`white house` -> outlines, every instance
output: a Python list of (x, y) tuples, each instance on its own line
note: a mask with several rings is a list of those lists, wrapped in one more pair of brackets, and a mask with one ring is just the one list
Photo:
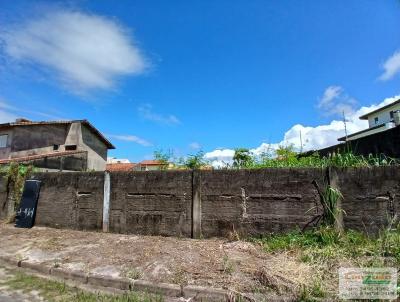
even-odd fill
[(370, 112), (359, 117), (362, 120), (368, 120), (369, 126), (367, 129), (351, 134), (346, 137), (342, 137), (337, 140), (342, 141), (347, 141), (356, 139), (370, 135), (376, 133), (381, 132), (394, 127), (400, 125), (400, 99), (387, 105)]

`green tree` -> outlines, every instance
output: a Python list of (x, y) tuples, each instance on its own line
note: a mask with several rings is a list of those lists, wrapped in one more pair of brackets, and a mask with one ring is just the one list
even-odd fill
[(167, 169), (168, 166), (170, 162), (172, 162), (174, 156), (172, 150), (164, 151), (163, 149), (159, 149), (159, 150), (154, 151), (153, 155), (155, 160), (159, 161), (162, 165), (163, 163), (162, 169)]
[(296, 159), (297, 154), (294, 150), (294, 147), (292, 143), (291, 145), (285, 146), (279, 146), (279, 147), (276, 151), (276, 152), (278, 159), (290, 161)]
[(194, 155), (189, 155), (184, 161), (183, 165), (188, 168), (191, 169), (199, 169), (202, 167), (206, 166), (208, 163), (208, 161), (204, 159), (204, 152), (202, 151), (200, 151)]
[(253, 166), (255, 161), (249, 149), (243, 148), (236, 148), (235, 151), (233, 158), (233, 166), (236, 168), (248, 168)]

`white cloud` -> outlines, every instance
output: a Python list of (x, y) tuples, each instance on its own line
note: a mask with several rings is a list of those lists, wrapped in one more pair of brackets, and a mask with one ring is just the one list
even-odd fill
[(204, 158), (209, 161), (210, 161), (211, 165), (215, 167), (222, 167), (232, 163), (232, 159), (234, 155), (234, 150), (230, 149), (218, 149), (213, 151), (205, 153)]
[[(303, 151), (316, 150), (340, 143), (336, 140), (341, 137), (345, 136), (344, 124), (343, 120), (333, 120), (328, 124), (321, 125), (314, 127), (297, 124), (292, 127), (284, 134), (284, 138), (280, 142), (268, 144), (267, 143), (263, 143), (259, 146), (250, 150), (253, 154), (258, 155), (265, 153), (273, 154), (275, 150), (281, 146), (293, 145), (297, 151), (302, 149)], [(359, 117), (360, 116), (400, 99), (400, 95), (389, 98), (387, 98), (379, 104), (374, 104), (367, 107), (362, 107), (350, 114), (346, 116), (346, 125), (348, 134), (354, 133), (364, 129), (368, 128), (368, 122), (364, 120), (360, 120)], [(226, 166), (226, 164), (231, 164), (234, 153), (234, 149), (218, 149), (205, 154), (205, 158), (211, 161), (212, 165), (215, 167), (219, 167)], [(301, 134), (303, 145), (301, 149), (300, 138), (300, 132)]]
[(120, 135), (108, 134), (110, 135), (106, 135), (110, 138), (122, 141), (133, 142), (139, 144), (143, 146), (148, 147), (153, 145), (152, 143), (142, 138), (132, 135)]
[(383, 81), (384, 81), (392, 79), (396, 74), (400, 73), (400, 51), (397, 51), (390, 57), (386, 60), (382, 66), (384, 70), (383, 74), (378, 78)]
[(16, 114), (15, 115), (15, 111), (17, 111), (17, 108), (0, 99), (0, 123), (4, 123), (13, 122), (18, 118)]
[(201, 149), (201, 145), (197, 142), (193, 142), (189, 144), (189, 148), (195, 150), (197, 150)]
[(179, 119), (174, 115), (168, 114), (170, 115), (164, 115), (154, 112), (153, 111), (152, 107), (150, 104), (146, 104), (141, 106), (138, 108), (139, 115), (143, 118), (157, 123), (169, 125), (176, 125), (181, 123)]
[(343, 88), (339, 86), (335, 86), (334, 85), (327, 87), (318, 105), (318, 107), (323, 107), (330, 104), (333, 100), (337, 98), (343, 91)]
[(14, 114), (2, 109), (0, 109), (0, 123), (4, 123), (13, 122), (17, 119), (17, 116), (15, 115)]
[(101, 16), (74, 11), (55, 10), (46, 12), (42, 17), (30, 20), (23, 23), (8, 27), (0, 33), (0, 39), (3, 43), (5, 53), (16, 62), (35, 63), (50, 71), (50, 77), (55, 72), (61, 82), (74, 92), (81, 92), (93, 89), (108, 89), (113, 88), (117, 77), (126, 75), (139, 74), (145, 70), (146, 62), (141, 53), (126, 29), (112, 20)]
[(329, 86), (325, 91), (319, 102), (317, 107), (322, 111), (324, 115), (344, 115), (342, 114), (349, 115), (354, 113), (354, 108), (357, 104), (357, 101), (353, 98), (344, 93), (343, 87), (339, 86)]
[(15, 119), (19, 117), (23, 117), (23, 115), (27, 114), (30, 116), (39, 116), (47, 118), (45, 119), (56, 120), (62, 120), (66, 119), (52, 114), (50, 114), (45, 112), (19, 108), (11, 105), (5, 100), (1, 97), (0, 98), (0, 110), (3, 110), (6, 117), (7, 116), (12, 117), (11, 121), (15, 121)]

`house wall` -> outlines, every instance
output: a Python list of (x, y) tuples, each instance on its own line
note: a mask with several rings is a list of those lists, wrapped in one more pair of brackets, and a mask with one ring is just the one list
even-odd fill
[[(376, 113), (369, 116), (368, 117), (369, 127), (371, 127), (375, 126), (379, 124), (382, 124), (390, 122), (392, 120), (390, 117), (390, 112), (393, 111), (400, 110), (400, 104), (396, 104), (394, 105)], [(374, 120), (376, 116), (377, 118), (378, 116), (378, 123), (376, 124)]]
[(34, 167), (43, 171), (51, 172), (60, 171), (87, 171), (87, 152), (81, 152), (83, 153), (70, 154), (62, 156), (55, 156), (42, 158), (30, 161), (29, 163), (33, 165)]
[[(34, 125), (13, 127), (6, 130), (1, 130), (0, 134), (9, 134), (8, 142), (9, 146), (6, 148), (0, 148), (0, 159), (16, 158), (51, 153), (55, 153), (54, 145), (59, 145), (58, 152), (66, 151), (65, 147), (69, 145), (76, 145), (76, 149), (82, 151), (88, 152), (84, 157), (79, 156), (60, 158), (53, 158), (38, 160), (33, 163), (40, 163), (40, 168), (57, 169), (63, 166), (76, 169), (78, 171), (85, 170), (104, 171), (106, 166), (107, 154), (107, 146), (91, 131), (85, 126), (80, 123), (66, 124)], [(65, 160), (66, 164), (59, 162)], [(75, 163), (70, 161), (75, 158)], [(81, 160), (85, 160), (84, 164)], [(48, 166), (42, 166), (48, 164)]]
[(88, 151), (88, 161), (87, 166), (88, 170), (103, 171), (105, 170), (107, 161), (107, 154), (108, 150), (106, 145), (91, 131), (85, 126), (81, 124), (82, 142), (82, 149)]
[(6, 159), (9, 157), (11, 150), (11, 144), (13, 137), (13, 129), (2, 129), (4, 130), (0, 130), (0, 135), (8, 135), (7, 144), (8, 145), (4, 148), (0, 148), (0, 159)]
[(63, 145), (65, 141), (68, 129), (68, 125), (60, 124), (54, 124), (52, 125), (34, 125), (13, 127), (13, 137), (11, 143), (11, 157), (17, 157), (41, 154), (44, 152), (49, 152), (46, 150), (53, 150), (53, 144)]
[(348, 141), (347, 143), (343, 143), (325, 148), (317, 151), (320, 156), (329, 156), (329, 154), (336, 153), (344, 152), (348, 150), (351, 150), (353, 154), (366, 156), (367, 157), (371, 154), (377, 156), (381, 156), (383, 155), (389, 158), (395, 158), (400, 159), (400, 126), (397, 127), (356, 139)]
[(358, 139), (362, 137), (368, 136), (374, 134), (385, 131), (394, 127), (395, 127), (394, 123), (386, 123), (384, 126), (369, 130), (370, 131), (366, 131), (359, 134), (350, 136), (347, 140), (353, 140)]
[[(400, 168), (395, 166), (364, 169), (270, 169), (248, 170), (119, 172), (111, 172), (110, 220), (109, 226), (110, 232), (135, 234), (192, 237), (235, 236), (257, 236), (268, 233), (277, 233), (302, 228), (316, 215), (321, 212), (320, 201), (315, 181), (323, 191), (328, 182), (342, 193), (343, 199), (340, 206), (344, 209), (343, 225), (347, 229), (356, 229), (372, 235), (387, 226), (389, 220), (400, 215)], [(102, 224), (104, 184), (104, 173), (36, 173), (31, 178), (43, 181), (39, 199), (36, 224), (54, 227), (101, 230)], [(2, 196), (0, 185), (0, 201)]]

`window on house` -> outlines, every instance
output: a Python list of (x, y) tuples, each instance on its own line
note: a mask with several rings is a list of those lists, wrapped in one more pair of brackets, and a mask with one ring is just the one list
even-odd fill
[(390, 119), (393, 119), (394, 115), (394, 111), (390, 111)]
[(378, 124), (379, 119), (377, 118), (379, 117), (375, 117), (374, 119), (374, 123), (377, 124)]
[(7, 145), (8, 135), (7, 134), (5, 135), (0, 135), (0, 148), (4, 148), (8, 146)]
[(66, 145), (65, 148), (66, 151), (77, 150), (77, 145)]
[(59, 145), (55, 144), (53, 146), (53, 150), (56, 151), (60, 150), (59, 149)]

